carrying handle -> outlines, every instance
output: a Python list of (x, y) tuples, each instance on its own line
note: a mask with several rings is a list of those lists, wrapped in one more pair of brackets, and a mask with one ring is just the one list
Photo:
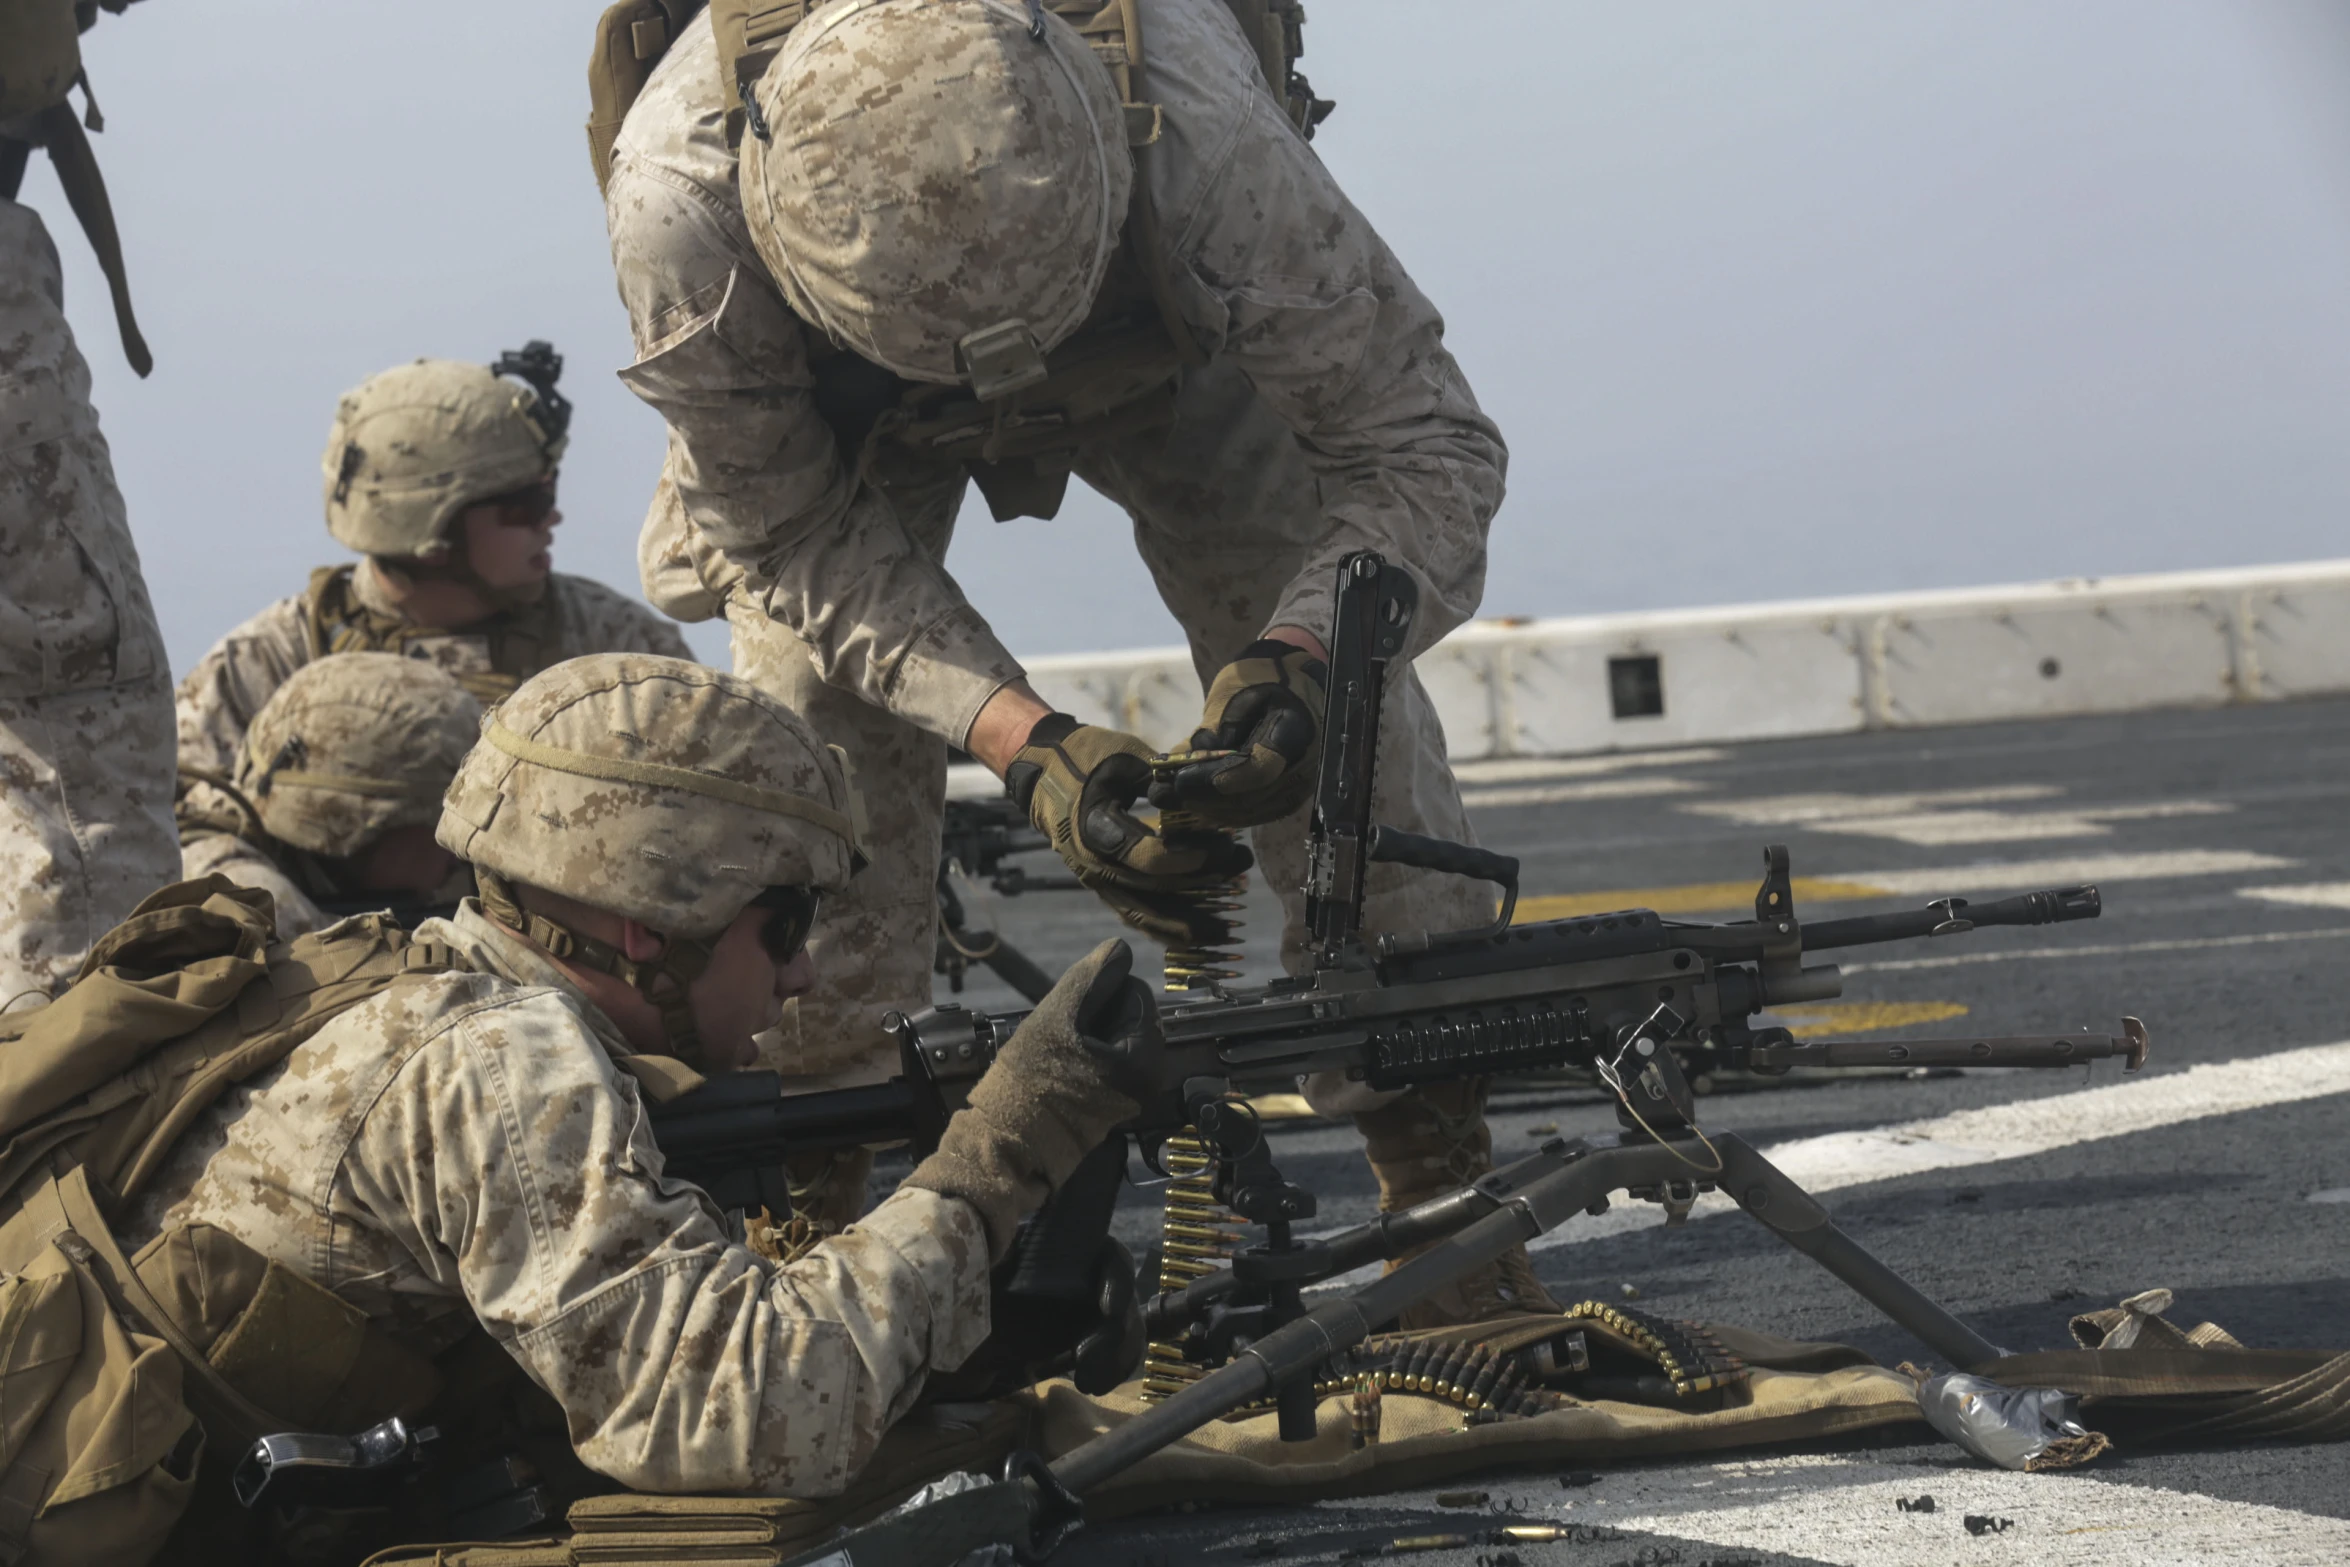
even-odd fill
[(1503, 902), (1493, 929), (1506, 928), (1511, 922), (1518, 897), (1520, 862), (1516, 857), (1380, 825), (1372, 830), (1366, 857), (1372, 861), (1398, 864), (1495, 883), (1503, 889)]

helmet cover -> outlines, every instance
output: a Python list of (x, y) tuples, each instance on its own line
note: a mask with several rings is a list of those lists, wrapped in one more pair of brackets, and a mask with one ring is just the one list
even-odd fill
[(273, 693), (248, 728), (235, 779), (271, 837), (296, 848), (333, 859), (357, 853), (393, 827), (437, 821), (443, 794), (478, 732), (481, 708), (450, 673), (426, 661), (381, 651), (332, 655), (301, 667)]
[(842, 763), (797, 714), (742, 680), (686, 660), (639, 653), (602, 653), (566, 661), (535, 675), (484, 717), (481, 734), (448, 790), (436, 837), (451, 852), (512, 881), (544, 888), (671, 936), (699, 939), (720, 934), (759, 893), (779, 884), (841, 888), (856, 865), (855, 805)]
[(908, 379), (950, 384), (964, 379), (956, 346), (972, 333), (1018, 320), (1044, 351), (1064, 340), (1087, 316), (1117, 244), (1134, 176), (1120, 103), (1109, 74), (1070, 24), (1045, 12), (1042, 40), (1032, 36), (1029, 8), (1004, 0), (842, 0), (799, 23), (751, 89), (771, 138), (744, 137), (739, 176), (750, 234), (792, 310), (853, 352)]
[(485, 366), (450, 360), (421, 359), (376, 375), (342, 396), (322, 461), (327, 529), (340, 544), (365, 554), (393, 558), (428, 558), (443, 552), (451, 519), (471, 504), (530, 485), (548, 474), (560, 460), (564, 441), (549, 438), (531, 414), (537, 398), (529, 388), (501, 377)]

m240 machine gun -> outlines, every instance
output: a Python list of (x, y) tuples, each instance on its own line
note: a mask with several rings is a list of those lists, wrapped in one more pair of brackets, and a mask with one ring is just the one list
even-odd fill
[[(1164, 1006), (1165, 1070), (1130, 1132), (1155, 1164), (1168, 1138), (1186, 1134), (1210, 1159), (1215, 1201), (1265, 1231), (1263, 1242), (1150, 1301), (1146, 1318), (1169, 1376), (1163, 1406), (1128, 1426), (1127, 1459), (1174, 1438), (1236, 1405), (1194, 1396), (1209, 1384), (1275, 1396), (1284, 1437), (1309, 1438), (1315, 1415), (1311, 1376), (1266, 1348), (1302, 1355), (1307, 1286), (1444, 1237), (1460, 1267), (1620, 1192), (1659, 1203), (1678, 1222), (1703, 1192), (1719, 1189), (1942, 1354), (1963, 1366), (1991, 1358), (1994, 1349), (1842, 1234), (1818, 1205), (1738, 1137), (1700, 1132), (1685, 1057), (1707, 1069), (1781, 1073), (1797, 1066), (2069, 1066), (2116, 1057), (2134, 1071), (2146, 1058), (2146, 1029), (2125, 1017), (2121, 1032), (1929, 1041), (1805, 1043), (1756, 1019), (1769, 1008), (1839, 995), (1836, 966), (1809, 960), (1846, 947), (2097, 917), (2095, 887), (2039, 891), (1981, 904), (1946, 897), (1918, 910), (1807, 923), (1798, 917), (1786, 848), (1768, 847), (1752, 920), (1715, 925), (1667, 920), (1648, 910), (1513, 925), (1519, 864), (1507, 855), (1379, 826), (1370, 802), (1387, 674), (1406, 650), (1418, 592), (1409, 574), (1364, 551), (1341, 563), (1322, 768), (1312, 812), (1306, 909), (1312, 969), (1265, 985), (1223, 987)], [(1314, 1196), (1280, 1177), (1261, 1128), (1233, 1084), (1332, 1071), (1381, 1090), (1500, 1072), (1564, 1068), (1592, 1070), (1615, 1094), (1623, 1130), (1611, 1139), (1558, 1144), (1465, 1190), (1330, 1238), (1299, 1239), (1294, 1228), (1315, 1214)], [(1021, 1019), (948, 1005), (889, 1021), (905, 1070), (890, 1084), (779, 1100), (774, 1081), (720, 1080), (655, 1112), (655, 1129), (674, 1173), (724, 1193), (795, 1147), (904, 1138), (927, 1144)], [(1027, 1226), (1008, 1268), (1037, 1297), (1089, 1297), (1100, 1288), (1095, 1258), (1127, 1159), (1122, 1132)], [(1469, 931), (1363, 935), (1364, 875), (1380, 862), (1490, 880), (1500, 904), (1494, 924)], [(1082, 1385), (1120, 1369), (1097, 1359)], [(1079, 1468), (1091, 1479), (1108, 1474), (1095, 1457)], [(1400, 1304), (1377, 1285), (1362, 1298)]]

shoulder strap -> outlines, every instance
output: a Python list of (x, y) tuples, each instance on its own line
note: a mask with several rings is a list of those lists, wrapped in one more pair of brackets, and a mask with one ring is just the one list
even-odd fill
[(701, 7), (701, 0), (615, 0), (598, 20), (588, 71), (591, 112), (586, 126), (591, 163), (600, 193), (608, 182), (612, 147), (629, 110), (661, 58)]
[(380, 650), (367, 624), (367, 611), (357, 601), (353, 588), (354, 564), (314, 568), (301, 598), (301, 619), (307, 655), (313, 661), (337, 652)]
[[(139, 377), (149, 376), (153, 366), (152, 355), (135, 320), (121, 245), (106, 187), (81, 122), (67, 102), (59, 101), (32, 117), (38, 135), (47, 149), (59, 181), (107, 280), (126, 358)], [(100, 125), (93, 106), (91, 126)]]

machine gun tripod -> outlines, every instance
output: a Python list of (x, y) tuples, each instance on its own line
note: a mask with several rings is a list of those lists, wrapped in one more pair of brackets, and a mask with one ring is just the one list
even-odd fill
[[(886, 1517), (787, 1563), (786, 1567), (948, 1566), (983, 1544), (1009, 1544), (1031, 1562), (1049, 1554), (1083, 1521), (1085, 1495), (1106, 1480), (1217, 1419), (1273, 1398), (1284, 1440), (1314, 1435), (1314, 1375), (1410, 1306), (1505, 1253), (1584, 1214), (1603, 1213), (1614, 1193), (1663, 1203), (1669, 1224), (1683, 1221), (1697, 1195), (1718, 1189), (1767, 1229), (1812, 1259), (1945, 1360), (1963, 1369), (1999, 1359), (2006, 1353), (1910, 1284), (1841, 1229), (1804, 1189), (1735, 1134), (1706, 1135), (1684, 1116), (1692, 1101), (1672, 1052), (1635, 1031), (1607, 1063), (1627, 1088), (1620, 1105), (1632, 1127), (1606, 1139), (1558, 1140), (1464, 1189), (1286, 1252), (1271, 1283), (1292, 1300), (1309, 1284), (1422, 1245), (1422, 1253), (1358, 1292), (1317, 1304), (1235, 1347), (1227, 1362), (1170, 1397), (1050, 1462), (1028, 1452), (1012, 1454), (1000, 1480), (975, 1483), (921, 1507)], [(1213, 1334), (1212, 1323), (1236, 1321), (1251, 1283), (1237, 1257), (1235, 1269), (1196, 1280), (1176, 1297), (1161, 1295), (1145, 1311), (1150, 1331)], [(2132, 1018), (2124, 1023), (2132, 1067), (2144, 1060), (2146, 1030)]]

